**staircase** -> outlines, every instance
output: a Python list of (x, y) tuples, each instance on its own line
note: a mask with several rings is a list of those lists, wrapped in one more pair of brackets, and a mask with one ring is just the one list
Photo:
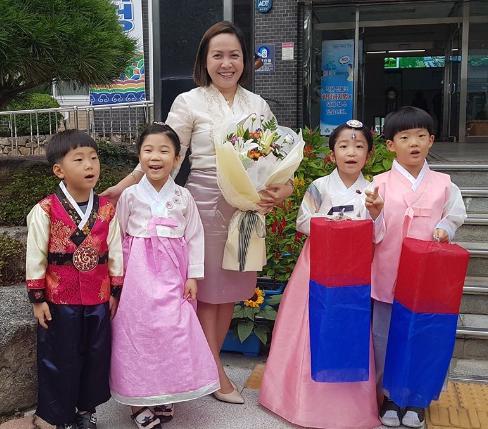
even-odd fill
[(450, 377), (457, 379), (488, 381), (488, 162), (483, 164), (463, 163), (431, 163), (431, 169), (450, 174), (452, 181), (460, 187), (468, 214), (465, 224), (457, 231), (455, 242), (467, 249), (470, 255), (467, 277), (465, 281), (463, 296), (458, 324), (456, 345), (450, 371)]

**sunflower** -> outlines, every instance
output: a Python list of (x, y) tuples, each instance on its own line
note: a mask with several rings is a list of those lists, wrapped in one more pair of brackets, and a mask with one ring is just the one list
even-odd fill
[(248, 307), (259, 308), (260, 306), (264, 301), (264, 292), (259, 288), (255, 288), (255, 292), (253, 296), (248, 300), (244, 300), (244, 305)]

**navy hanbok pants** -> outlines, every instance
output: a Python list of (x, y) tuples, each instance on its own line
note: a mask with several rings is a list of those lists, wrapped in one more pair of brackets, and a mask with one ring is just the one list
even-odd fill
[(36, 414), (50, 424), (57, 425), (72, 423), (75, 419), (76, 410), (93, 411), (97, 405), (105, 402), (110, 398), (109, 377), (111, 342), (109, 303), (90, 306), (53, 304), (49, 303), (52, 319), (48, 324), (49, 328), (45, 329), (38, 325), (37, 332), (38, 401)]

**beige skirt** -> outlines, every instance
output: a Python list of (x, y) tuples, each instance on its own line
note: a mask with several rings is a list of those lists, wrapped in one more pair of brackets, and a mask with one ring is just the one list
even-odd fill
[(257, 273), (232, 271), (222, 269), (223, 254), (228, 232), (228, 226), (235, 209), (226, 202), (218, 186), (215, 168), (205, 170), (191, 170), (186, 186), (192, 195), (197, 205), (204, 229), (205, 243), (205, 252), (204, 279), (198, 282), (198, 300), (207, 303), (216, 304), (229, 303), (247, 299), (253, 296), (256, 285)]

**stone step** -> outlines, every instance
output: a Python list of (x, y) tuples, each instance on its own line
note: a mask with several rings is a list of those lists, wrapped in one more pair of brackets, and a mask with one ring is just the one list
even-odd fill
[[(472, 213), (475, 214), (484, 214), (488, 213), (488, 187), (461, 187), (460, 189), (462, 193), (463, 198), (468, 214)], [(488, 175), (485, 180), (485, 185), (488, 181)]]
[(488, 356), (486, 360), (453, 358), (451, 361), (449, 371), (449, 378), (453, 380), (464, 381), (473, 381), (488, 382)]
[(488, 163), (431, 163), (430, 166), (433, 170), (449, 174), (453, 182), (460, 187), (486, 187), (488, 174)]
[(457, 331), (457, 336), (454, 353), (455, 358), (484, 360), (488, 359), (488, 315), (484, 314), (463, 314), (465, 313), (459, 315)]
[(465, 281), (461, 306), (461, 313), (474, 314), (488, 314), (488, 277), (467, 277)]
[(467, 242), (488, 242), (488, 216), (486, 213), (482, 213), (478, 214), (468, 213), (468, 216), (464, 223), (456, 232), (455, 237), (456, 241)]
[(488, 242), (458, 242), (456, 243), (467, 249), (470, 254), (467, 276), (474, 277), (488, 277)]

